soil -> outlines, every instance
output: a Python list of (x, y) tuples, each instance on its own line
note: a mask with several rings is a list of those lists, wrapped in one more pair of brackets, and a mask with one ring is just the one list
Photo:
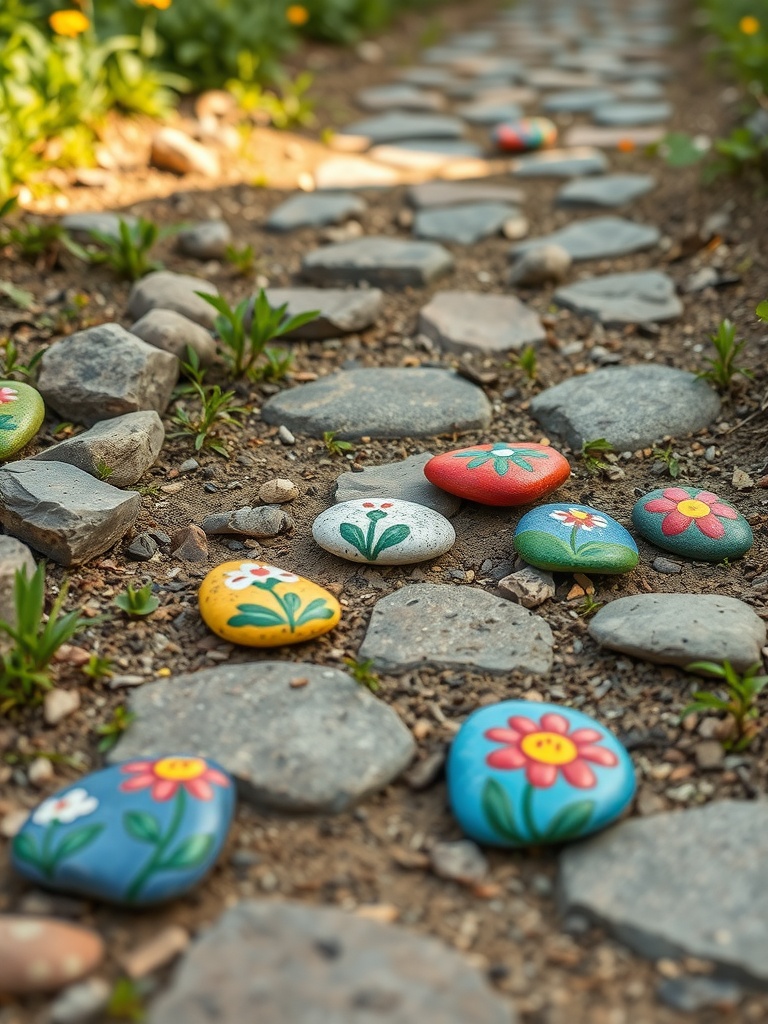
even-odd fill
[[(32, 891), (8, 870), (8, 841), (0, 840), (0, 911), (41, 909), (96, 927), (108, 943), (107, 978), (121, 977), (121, 956), (172, 922), (196, 932), (242, 898), (296, 899), (353, 910), (362, 907), (464, 950), (510, 1000), (523, 1024), (676, 1024), (690, 1018), (658, 1003), (654, 992), (661, 978), (709, 971), (708, 964), (689, 960), (648, 963), (584, 921), (563, 922), (556, 905), (557, 851), (489, 852), (489, 880), (471, 889), (432, 875), (426, 853), (435, 842), (460, 836), (448, 811), (439, 760), (465, 716), (478, 706), (511, 697), (572, 702), (614, 730), (631, 751), (639, 774), (633, 815), (669, 811), (722, 798), (756, 799), (768, 783), (768, 743), (763, 736), (715, 771), (697, 768), (693, 748), (701, 738), (695, 718), (679, 719), (696, 683), (684, 673), (601, 651), (588, 635), (582, 592), (569, 598), (575, 580), (563, 574), (554, 600), (539, 609), (555, 633), (555, 667), (548, 678), (426, 671), (380, 677), (379, 698), (393, 705), (419, 741), (417, 769), (355, 810), (332, 818), (285, 818), (240, 804), (227, 851), (209, 880), (183, 901), (137, 914)], [(356, 655), (376, 599), (413, 580), (494, 588), (515, 562), (511, 539), (518, 512), (466, 505), (453, 521), (459, 538), (452, 552), (425, 567), (366, 568), (320, 553), (310, 537), (313, 518), (332, 501), (334, 480), (345, 470), (456, 447), (458, 438), (360, 442), (348, 456), (332, 456), (321, 442), (302, 437), (286, 447), (258, 413), (274, 386), (237, 386), (238, 395), (252, 410), (242, 429), (223, 433), (233, 458), (202, 451), (199, 470), (179, 476), (178, 467), (193, 454), (189, 438), (168, 440), (155, 467), (142, 480), (142, 511), (135, 529), (171, 532), (213, 513), (253, 503), (264, 480), (287, 476), (303, 494), (286, 508), (297, 522), (293, 534), (241, 549), (313, 578), (339, 595), (345, 611), (339, 628), (312, 644), (269, 651), (236, 648), (209, 634), (196, 611), (196, 589), (209, 567), (240, 556), (222, 538), (211, 538), (208, 564), (183, 563), (165, 552), (157, 562), (134, 563), (124, 556), (130, 537), (107, 555), (71, 572), (48, 565), (49, 596), (69, 580), (68, 606), (112, 618), (89, 628), (56, 662), (56, 685), (81, 691), (82, 708), (53, 729), (44, 725), (40, 708), (26, 709), (0, 724), (0, 820), (102, 764), (96, 730), (129, 695), (121, 677), (151, 679), (219, 664), (276, 658), (339, 665)], [(703, 187), (698, 169), (675, 169), (637, 150), (610, 155), (616, 171), (654, 172), (660, 187), (632, 205), (629, 217), (661, 227), (662, 248), (620, 260), (583, 264), (587, 273), (663, 267), (678, 283), (706, 264), (739, 276), (739, 283), (686, 296), (684, 317), (657, 330), (604, 329), (568, 311), (553, 312), (550, 289), (520, 293), (549, 325), (533, 382), (505, 358), (477, 358), (464, 370), (481, 381), (495, 409), (492, 434), (463, 434), (461, 445), (503, 438), (540, 441), (543, 433), (526, 411), (532, 394), (593, 367), (595, 345), (629, 363), (650, 360), (698, 372), (709, 333), (728, 316), (748, 343), (744, 358), (755, 379), (737, 378), (717, 424), (693, 438), (670, 442), (680, 464), (678, 483), (714, 488), (743, 511), (755, 532), (755, 548), (733, 566), (684, 563), (680, 575), (661, 575), (651, 567), (657, 552), (641, 541), (641, 567), (626, 577), (593, 579), (596, 602), (647, 591), (715, 592), (740, 598), (768, 618), (768, 585), (751, 585), (768, 567), (768, 491), (759, 485), (738, 493), (730, 483), (736, 467), (765, 484), (768, 332), (754, 317), (754, 307), (766, 297), (765, 184), (726, 177)], [(58, 190), (25, 204), (43, 215), (86, 209), (121, 209), (169, 225), (221, 215), (231, 224), (239, 247), (249, 243), (259, 255), (258, 277), (280, 287), (294, 282), (302, 255), (322, 242), (322, 233), (308, 229), (277, 237), (261, 229), (266, 215), (325, 151), (317, 134), (258, 130), (222, 181), (182, 178), (144, 166), (110, 172), (104, 186), (85, 188), (57, 175)], [(388, 294), (378, 324), (359, 335), (326, 342), (296, 343), (292, 386), (347, 366), (456, 365), (416, 337), (417, 313), (439, 287), (505, 293), (508, 241), (496, 237), (471, 247), (452, 247), (458, 268), (434, 287)], [(101, 267), (86, 269), (67, 254), (33, 266), (0, 252), (0, 277), (34, 293), (34, 305), (22, 311), (0, 303), (0, 331), (14, 337), (24, 358), (72, 330), (124, 317), (129, 286)], [(316, 47), (304, 52), (322, 127), (359, 116), (350, 103), (356, 88), (392, 79), (392, 67), (412, 60), (435, 21), (413, 15), (380, 40), (385, 61), (366, 65), (352, 52)], [(705, 61), (707, 43), (692, 32), (686, 7), (680, 11), (681, 43), (669, 49), (673, 129), (713, 136), (728, 131), (738, 110), (734, 92)], [(651, 449), (619, 459), (622, 479), (590, 474), (577, 454), (563, 448), (574, 471), (561, 498), (594, 506), (626, 522), (637, 495), (671, 481)], [(168, 268), (207, 277), (232, 303), (256, 287), (229, 265), (180, 258), (168, 239), (156, 251)], [(405, 188), (366, 192), (365, 233), (404, 236)], [(532, 235), (545, 233), (581, 215), (553, 208), (557, 182), (521, 181)], [(111, 603), (127, 584), (152, 580), (161, 608), (146, 620), (128, 621)], [(696, 1015), (700, 1022), (768, 1020), (768, 996), (748, 992), (738, 1009), (712, 1008)], [(0, 1024), (31, 1024), (45, 1019), (45, 1000), (0, 1004)], [(493, 4), (442, 9), (438, 19), (445, 32), (480, 21)], [(82, 649), (112, 659), (115, 678), (92, 683), (79, 670)], [(51, 757), (56, 778), (41, 791), (29, 785), (24, 768), (37, 756)], [(39, 451), (73, 432), (50, 417), (35, 444)], [(150, 126), (114, 126), (141, 154)], [(146, 980), (145, 996), (167, 983), (167, 972)], [(723, 212), (715, 230), (706, 229), (708, 217)]]

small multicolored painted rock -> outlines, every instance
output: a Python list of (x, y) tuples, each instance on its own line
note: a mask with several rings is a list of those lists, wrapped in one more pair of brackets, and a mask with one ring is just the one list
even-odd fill
[(43, 802), (30, 816), (12, 843), (12, 864), (19, 873), (38, 884), (70, 894), (80, 895), (120, 904), (143, 906), (173, 899), (194, 887), (214, 865), (227, 837), (235, 806), (235, 782), (216, 763), (196, 756), (170, 755), (157, 758), (124, 762), (89, 775)]
[(228, 641), (246, 646), (271, 647), (311, 640), (333, 629), (340, 621), (341, 607), (332, 594), (314, 582), (290, 572), (263, 562), (233, 562), (224, 563), (211, 570), (202, 582), (198, 596), (200, 615), (211, 630)]
[(338, 556), (352, 561), (384, 565), (410, 564), (438, 557), (448, 551), (455, 542), (455, 532), (449, 521), (431, 508), (404, 500), (383, 498), (376, 500), (353, 500), (340, 503), (322, 513), (313, 524), (313, 537), (320, 546)]
[(546, 118), (540, 117), (522, 118), (522, 119), (499, 125), (492, 131), (492, 141), (497, 148), (503, 151), (517, 153), (551, 147), (557, 140), (557, 129), (554, 123)]
[(37, 434), (45, 415), (45, 407), (41, 395), (31, 386), (21, 382), (0, 380), (0, 462), (20, 450)]
[(553, 571), (589, 571), (606, 574), (616, 574), (630, 571), (637, 565), (639, 558), (637, 546), (629, 532), (611, 517), (588, 506), (563, 503), (542, 505), (524, 514), (514, 533), (514, 547), (524, 560), (536, 567)]
[(566, 458), (551, 447), (534, 443), (497, 443), (478, 445), (445, 453), (432, 458), (424, 468), (425, 475), (430, 482), (450, 493), (469, 500), (493, 506), (511, 506), (531, 503), (550, 493), (565, 482), (570, 474), (570, 466)]
[(491, 705), (474, 712), (461, 727), (451, 747), (447, 764), (448, 791), (452, 811), (465, 834), (478, 842), (511, 848), (567, 842), (599, 831), (617, 819), (632, 800), (635, 790), (634, 766), (627, 752), (612, 734), (589, 717), (573, 709), (553, 705), (514, 700)]
[(632, 521), (639, 533), (660, 548), (695, 560), (717, 562), (727, 558), (732, 559), (740, 557), (753, 546), (753, 533), (746, 519), (732, 506), (710, 491), (675, 486), (650, 492), (638, 500), (632, 512)]
[(57, 920), (30, 916), (0, 915), (0, 995), (22, 995), (55, 990), (77, 981), (88, 974), (100, 964), (104, 955), (104, 943), (96, 932)]

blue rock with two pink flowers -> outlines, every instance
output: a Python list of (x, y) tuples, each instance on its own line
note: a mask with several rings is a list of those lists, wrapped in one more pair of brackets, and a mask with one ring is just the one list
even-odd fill
[(235, 785), (231, 777), (212, 761), (197, 756), (172, 755), (121, 763), (91, 774), (49, 798), (34, 810), (12, 842), (12, 863), (17, 872), (39, 885), (64, 892), (125, 905), (142, 906), (173, 899), (194, 887), (213, 866), (226, 840), (235, 808)]
[(510, 848), (516, 848), (561, 843), (584, 837), (602, 829), (618, 819), (631, 802), (635, 792), (635, 770), (628, 753), (612, 733), (585, 714), (571, 708), (514, 699), (482, 708), (470, 715), (453, 742), (447, 762), (448, 793), (452, 812), (466, 835), (479, 843)]

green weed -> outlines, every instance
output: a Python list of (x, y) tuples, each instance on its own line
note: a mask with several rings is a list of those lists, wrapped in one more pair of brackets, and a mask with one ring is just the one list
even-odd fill
[(336, 440), (338, 431), (324, 431), (322, 440), (327, 450), (332, 456), (341, 455), (349, 452), (354, 451), (354, 445), (348, 441), (342, 440)]
[(171, 437), (190, 436), (194, 438), (194, 450), (198, 452), (206, 447), (226, 458), (230, 456), (227, 447), (217, 436), (217, 429), (223, 425), (239, 426), (239, 418), (248, 413), (248, 408), (234, 404), (235, 391), (222, 392), (220, 385), (204, 385), (205, 370), (200, 365), (197, 353), (187, 348), (187, 361), (182, 363), (182, 369), (190, 381), (180, 389), (184, 394), (193, 395), (199, 408), (196, 413), (190, 413), (183, 405), (179, 405), (171, 418), (172, 423), (179, 428)]
[(737, 340), (735, 326), (729, 319), (725, 319), (720, 324), (716, 333), (708, 335), (715, 349), (715, 357), (705, 357), (704, 362), (710, 367), (696, 376), (708, 380), (720, 390), (727, 391), (731, 390), (733, 378), (739, 375), (751, 380), (755, 376), (750, 370), (736, 364), (747, 344), (746, 340)]
[(121, 705), (115, 708), (110, 719), (95, 728), (95, 733), (101, 737), (97, 748), (99, 752), (106, 753), (114, 747), (122, 735), (136, 718), (135, 713), (129, 712), (125, 706)]
[(153, 222), (141, 217), (134, 224), (121, 219), (119, 223), (119, 232), (118, 237), (94, 230), (88, 232), (92, 238), (102, 249), (90, 252), (90, 262), (109, 266), (120, 277), (134, 282), (152, 271), (162, 269), (162, 263), (150, 259), (149, 253), (158, 240), (178, 231), (178, 227), (161, 229)]
[(343, 660), (348, 669), (351, 676), (358, 683), (366, 687), (373, 693), (377, 693), (381, 688), (381, 686), (378, 675), (372, 670), (373, 663), (373, 659), (367, 659), (362, 661), (351, 658), (344, 658)]
[(602, 472), (610, 468), (610, 464), (604, 460), (601, 456), (610, 454), (614, 454), (614, 447), (604, 438), (599, 438), (591, 440), (584, 441), (582, 445), (581, 454), (585, 467), (590, 475), (598, 475)]
[(672, 449), (671, 445), (664, 449), (654, 448), (652, 453), (655, 461), (659, 462), (665, 465), (670, 477), (675, 479), (679, 476), (680, 470), (680, 464), (679, 459)]
[(758, 732), (755, 722), (759, 712), (757, 698), (768, 683), (768, 675), (758, 675), (762, 667), (759, 663), (752, 664), (743, 674), (738, 673), (726, 659), (721, 663), (705, 661), (694, 662), (687, 666), (688, 672), (704, 671), (723, 680), (723, 687), (720, 694), (705, 689), (694, 693), (694, 701), (685, 708), (681, 715), (681, 719), (693, 712), (706, 712), (713, 711), (724, 712), (730, 716), (733, 722), (733, 734), (722, 743), (727, 750), (741, 751), (749, 747)]
[(85, 675), (95, 681), (108, 678), (113, 674), (111, 659), (92, 653), (89, 658), (88, 662), (83, 666), (82, 671)]
[(132, 618), (146, 617), (151, 614), (158, 608), (160, 603), (159, 599), (152, 594), (152, 583), (150, 582), (140, 588), (136, 589), (129, 583), (126, 590), (115, 598), (114, 604)]

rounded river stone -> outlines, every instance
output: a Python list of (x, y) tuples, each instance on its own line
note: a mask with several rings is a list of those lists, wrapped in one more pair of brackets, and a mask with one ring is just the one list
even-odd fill
[(338, 556), (352, 561), (383, 565), (409, 564), (436, 558), (450, 550), (456, 539), (454, 528), (448, 520), (433, 509), (411, 502), (393, 498), (372, 499), (344, 501), (326, 510), (317, 517), (312, 528), (313, 537), (320, 546)]
[(577, 571), (613, 574), (628, 572), (637, 565), (639, 558), (637, 546), (628, 531), (608, 515), (585, 505), (573, 505), (566, 503), (540, 505), (524, 515), (518, 524), (514, 536), (514, 546), (523, 559), (531, 565), (551, 571)]
[(660, 548), (695, 560), (715, 562), (738, 558), (752, 547), (754, 537), (748, 522), (731, 504), (722, 500), (714, 493), (703, 489), (674, 486), (649, 492), (638, 500), (632, 511), (632, 521), (639, 533)]

